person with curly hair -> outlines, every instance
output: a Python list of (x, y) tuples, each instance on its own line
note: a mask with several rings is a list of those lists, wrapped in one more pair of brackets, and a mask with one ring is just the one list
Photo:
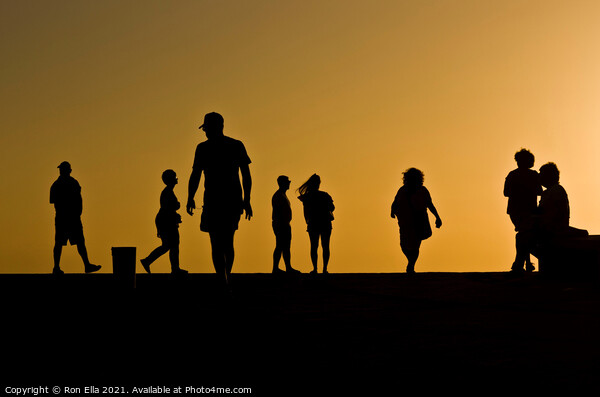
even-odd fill
[[(517, 233), (522, 230), (529, 229), (532, 227), (532, 218), (537, 208), (537, 197), (542, 194), (542, 187), (540, 181), (540, 177), (537, 171), (531, 169), (534, 165), (535, 157), (528, 149), (522, 149), (516, 153), (514, 157), (517, 164), (517, 168), (509, 173), (505, 179), (504, 190), (504, 196), (508, 198), (507, 214), (508, 213)], [(531, 261), (530, 253), (521, 251), (517, 249), (515, 260), (511, 268), (512, 272), (517, 272), (525, 270), (529, 272), (533, 271), (535, 268)]]
[(432, 201), (431, 195), (425, 186), (423, 186), (424, 178), (423, 172), (415, 168), (411, 168), (403, 173), (403, 186), (399, 188), (391, 207), (391, 217), (397, 219), (400, 233), (400, 242), (401, 248), (408, 261), (406, 272), (410, 274), (416, 273), (414, 269), (420, 252), (421, 242), (432, 235), (432, 231), (427, 212), (428, 209), (436, 218), (435, 224), (436, 228), (440, 228), (443, 223)]

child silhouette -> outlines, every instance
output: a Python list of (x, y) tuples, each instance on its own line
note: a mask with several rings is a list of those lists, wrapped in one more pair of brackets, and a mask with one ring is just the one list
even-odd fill
[(163, 172), (162, 179), (166, 186), (163, 190), (160, 197), (160, 209), (155, 219), (157, 230), (157, 236), (161, 239), (162, 244), (151, 252), (148, 256), (140, 261), (147, 273), (151, 273), (150, 266), (154, 261), (167, 252), (169, 252), (169, 257), (171, 264), (171, 272), (174, 274), (188, 274), (186, 270), (180, 268), (179, 259), (179, 245), (180, 241), (179, 230), (179, 223), (181, 223), (181, 217), (176, 211), (181, 207), (174, 193), (174, 188), (178, 181), (175, 171), (169, 169)]

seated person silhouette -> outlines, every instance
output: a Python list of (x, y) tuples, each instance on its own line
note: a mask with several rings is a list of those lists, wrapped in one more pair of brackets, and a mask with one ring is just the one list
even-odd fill
[(175, 171), (169, 169), (163, 172), (162, 179), (166, 186), (163, 190), (160, 196), (160, 209), (155, 219), (157, 230), (157, 236), (161, 239), (162, 244), (151, 252), (146, 258), (139, 260), (147, 273), (151, 273), (150, 266), (154, 261), (167, 252), (169, 252), (169, 257), (171, 264), (171, 270), (172, 274), (188, 274), (186, 270), (180, 268), (179, 259), (179, 245), (180, 241), (179, 228), (181, 221), (181, 217), (176, 211), (181, 207), (174, 193), (174, 188), (178, 181)]
[[(531, 169), (534, 165), (535, 159), (534, 155), (527, 149), (522, 149), (514, 155), (518, 167), (507, 175), (504, 186), (504, 196), (508, 198), (507, 212), (517, 232), (521, 229), (531, 227), (532, 217), (536, 211), (537, 207), (537, 196), (541, 195), (542, 191), (538, 172)], [(522, 253), (516, 256), (511, 269), (515, 271), (522, 271), (524, 265), (526, 271), (532, 271), (535, 269), (531, 261), (529, 253)]]
[(53, 274), (61, 275), (65, 273), (60, 269), (60, 260), (63, 246), (67, 245), (67, 241), (72, 245), (76, 245), (78, 252), (82, 259), (84, 264), (85, 273), (97, 272), (101, 267), (90, 263), (85, 243), (81, 219), (82, 209), (82, 201), (81, 188), (77, 180), (70, 176), (72, 171), (70, 163), (64, 161), (58, 166), (60, 175), (56, 181), (52, 184), (50, 191), (50, 203), (54, 205), (56, 213), (55, 222), (55, 244), (53, 252), (54, 262)]
[[(551, 162), (543, 165), (540, 169), (540, 183), (546, 189), (542, 192), (540, 202), (535, 215), (532, 218), (533, 221), (530, 226), (522, 228), (517, 234), (517, 256), (520, 260), (524, 260), (525, 256), (532, 252), (539, 258), (542, 251), (547, 251), (557, 240), (567, 237), (573, 237), (588, 236), (587, 231), (569, 226), (570, 218), (570, 209), (568, 197), (566, 190), (560, 185), (559, 180), (560, 173), (556, 165)], [(514, 271), (521, 271), (517, 269)]]

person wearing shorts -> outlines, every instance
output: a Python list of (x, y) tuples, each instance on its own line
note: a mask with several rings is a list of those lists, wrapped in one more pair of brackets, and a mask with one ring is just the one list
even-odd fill
[[(252, 208), (250, 204), (250, 195), (252, 183), (249, 167), (251, 161), (242, 142), (224, 135), (224, 119), (220, 114), (213, 112), (205, 115), (203, 125), (199, 127), (206, 133), (207, 140), (199, 144), (196, 149), (192, 171), (189, 181), (186, 210), (190, 216), (196, 208), (194, 197), (199, 186), (201, 175), (204, 174), (204, 195), (200, 226), (201, 231), (207, 232), (210, 237), (213, 264), (216, 272), (227, 285), (234, 261), (234, 234), (237, 229), (241, 215), (245, 212), (246, 219), (250, 220), (252, 216)], [(240, 184), (240, 173), (243, 180)]]
[(278, 189), (272, 197), (272, 226), (275, 236), (276, 244), (273, 256), (273, 274), (284, 273), (279, 267), (279, 263), (282, 256), (285, 264), (286, 272), (292, 274), (301, 273), (297, 270), (292, 268), (291, 263), (291, 243), (292, 235), (290, 222), (292, 218), (292, 212), (290, 202), (285, 192), (290, 188), (290, 179), (286, 176), (282, 175), (277, 178)]
[(168, 169), (162, 173), (162, 179), (166, 186), (163, 190), (160, 197), (160, 209), (155, 219), (157, 231), (157, 235), (161, 240), (162, 245), (156, 248), (145, 258), (140, 260), (142, 266), (147, 273), (151, 273), (150, 266), (154, 261), (164, 254), (168, 252), (171, 265), (171, 272), (175, 275), (183, 275), (189, 273), (185, 270), (180, 268), (179, 257), (179, 247), (180, 243), (179, 226), (181, 222), (181, 216), (176, 212), (180, 208), (180, 204), (174, 192), (174, 188), (178, 181), (175, 171)]
[(81, 219), (82, 209), (82, 201), (81, 188), (77, 180), (70, 176), (72, 171), (70, 163), (64, 161), (58, 166), (60, 174), (58, 178), (52, 185), (50, 191), (50, 203), (54, 205), (56, 213), (55, 222), (55, 243), (53, 251), (54, 265), (52, 274), (59, 275), (65, 274), (60, 267), (60, 262), (62, 251), (62, 247), (69, 243), (77, 246), (77, 250), (83, 261), (85, 273), (90, 273), (98, 271), (101, 267), (90, 263), (87, 252)]

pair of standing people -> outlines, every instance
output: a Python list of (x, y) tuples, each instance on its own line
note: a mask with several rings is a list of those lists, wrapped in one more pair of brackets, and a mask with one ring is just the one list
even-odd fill
[[(330, 239), (332, 230), (333, 212), (335, 208), (332, 197), (327, 193), (319, 190), (321, 181), (317, 174), (313, 174), (298, 190), (300, 195), (298, 199), (303, 203), (304, 214), (310, 241), (310, 254), (313, 267), (311, 274), (317, 274), (318, 253), (319, 241), (321, 242), (323, 258), (323, 273), (326, 274), (330, 256)], [(273, 274), (284, 272), (279, 267), (279, 261), (283, 257), (287, 273), (299, 273), (299, 271), (292, 268), (290, 251), (291, 245), (291, 228), (290, 224), (292, 217), (291, 206), (286, 194), (291, 182), (287, 176), (281, 175), (277, 180), (279, 188), (272, 197), (272, 221), (273, 229), (276, 239), (276, 245), (273, 256)]]
[[(207, 140), (197, 145), (191, 175), (189, 180), (186, 210), (189, 215), (193, 215), (196, 208), (194, 197), (199, 187), (202, 175), (204, 175), (204, 192), (200, 226), (201, 231), (209, 233), (213, 265), (218, 276), (227, 286), (234, 261), (234, 236), (242, 214), (246, 212), (246, 219), (250, 220), (253, 214), (250, 199), (252, 182), (249, 166), (251, 161), (242, 142), (224, 135), (224, 119), (220, 114), (212, 112), (205, 115), (204, 122), (199, 128), (205, 132)], [(167, 186), (169, 200), (165, 202), (166, 210), (163, 219), (163, 227), (170, 232), (177, 230), (174, 226), (182, 221), (176, 212), (180, 206), (171, 190), (177, 181), (171, 177)], [(152, 252), (149, 257), (142, 260), (142, 264), (149, 273), (149, 264), (159, 256), (166, 252), (168, 247), (163, 238), (163, 245)], [(175, 255), (170, 255), (172, 268), (179, 267), (178, 261), (174, 264)], [(159, 226), (160, 211), (157, 217), (157, 229)], [(163, 202), (161, 194), (161, 212), (163, 209)], [(179, 243), (179, 236), (177, 232), (177, 248)], [(240, 173), (243, 180), (240, 184)], [(179, 269), (180, 274), (186, 272)]]

